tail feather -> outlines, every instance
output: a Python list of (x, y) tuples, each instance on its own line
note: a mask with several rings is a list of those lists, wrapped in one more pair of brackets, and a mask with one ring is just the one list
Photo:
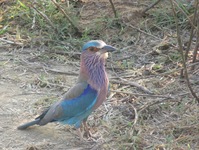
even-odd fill
[(29, 122), (17, 127), (17, 129), (22, 130), (24, 130), (29, 127), (35, 125), (39, 123), (40, 119), (39, 117), (38, 119), (37, 119), (33, 121)]

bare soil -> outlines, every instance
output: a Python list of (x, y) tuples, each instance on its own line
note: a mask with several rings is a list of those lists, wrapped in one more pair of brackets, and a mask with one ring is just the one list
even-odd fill
[[(141, 150), (145, 149), (150, 150), (199, 150), (199, 111), (198, 106), (187, 87), (185, 80), (179, 78), (181, 63), (176, 41), (174, 29), (155, 29), (151, 32), (150, 16), (141, 17), (139, 11), (146, 6), (145, 1), (134, 2), (129, 0), (124, 2), (119, 0), (114, 1), (116, 7), (121, 17), (122, 25), (120, 29), (111, 20), (111, 27), (107, 27), (108, 22), (93, 22), (93, 20), (102, 16), (113, 16), (109, 1), (101, 0), (95, 1), (87, 1), (79, 6), (81, 13), (80, 26), (88, 26), (92, 30), (96, 30), (96, 25), (100, 25), (96, 32), (103, 34), (100, 38), (109, 44), (113, 44), (118, 48), (118, 52), (111, 54), (107, 64), (107, 69), (111, 83), (111, 90), (117, 90), (111, 92), (106, 102), (90, 116), (88, 121), (91, 131), (96, 137), (96, 142), (92, 141), (82, 142), (77, 135), (76, 131), (73, 127), (52, 123), (42, 127), (35, 126), (23, 131), (17, 130), (17, 126), (33, 119), (55, 101), (59, 100), (66, 91), (75, 83), (79, 68), (79, 50), (60, 53), (54, 49), (53, 50), (43, 45), (37, 47), (31, 43), (27, 44), (26, 47), (8, 43), (4, 41), (0, 41), (0, 133), (0, 149), (11, 150), (45, 150), (49, 149), (56, 150), (83, 150), (90, 149), (109, 150), (113, 149), (124, 150)], [(195, 71), (189, 71), (191, 84), (195, 92), (199, 93), (199, 65), (196, 65)], [(184, 42), (188, 41), (189, 37), (189, 31), (183, 30), (182, 35)], [(5, 34), (6, 39), (11, 41), (14, 40), (15, 35)], [(153, 93), (156, 96), (150, 96), (149, 91)], [(188, 58), (191, 59), (192, 55), (192, 50)], [(162, 3), (159, 7), (165, 7)], [(133, 83), (137, 83), (138, 87)]]
[[(37, 77), (44, 72), (43, 65), (38, 61), (34, 61), (34, 63), (28, 64), (22, 60), (32, 59), (31, 53), (33, 51), (29, 49), (23, 50), (11, 51), (0, 49), (1, 61), (1, 70), (0, 93), (0, 126), (1, 138), (0, 145), (1, 149), (11, 150), (12, 149), (53, 149), (85, 149), (92, 146), (92, 144), (84, 143), (80, 142), (73, 129), (69, 127), (65, 127), (54, 124), (50, 124), (43, 127), (34, 127), (24, 131), (20, 131), (16, 129), (18, 125), (24, 123), (33, 119), (41, 112), (43, 108), (38, 112), (43, 102), (47, 101), (49, 103), (45, 106), (51, 105), (48, 100), (50, 97), (54, 97), (54, 101), (59, 99), (61, 95), (60, 91), (53, 91), (53, 89), (47, 88), (39, 88), (36, 84)], [(64, 77), (67, 81), (65, 87), (70, 86), (75, 83), (75, 78), (71, 77)], [(65, 68), (72, 71), (72, 68), (64, 65)], [(50, 64), (53, 66), (53, 63)]]

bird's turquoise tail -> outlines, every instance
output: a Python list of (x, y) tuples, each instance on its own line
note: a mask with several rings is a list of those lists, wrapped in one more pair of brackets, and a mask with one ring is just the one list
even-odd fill
[(29, 122), (17, 127), (17, 129), (22, 130), (24, 130), (29, 127), (35, 125), (39, 123), (40, 119), (36, 119), (36, 120)]

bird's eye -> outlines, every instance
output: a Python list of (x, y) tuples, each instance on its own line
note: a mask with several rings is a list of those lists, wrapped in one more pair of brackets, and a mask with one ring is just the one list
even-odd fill
[(88, 50), (92, 52), (97, 52), (99, 49), (95, 47), (89, 47), (89, 49)]

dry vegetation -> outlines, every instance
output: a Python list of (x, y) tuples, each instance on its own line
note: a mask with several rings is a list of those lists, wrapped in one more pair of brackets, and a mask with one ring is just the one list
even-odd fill
[[(0, 143), (0, 146), (4, 149), (27, 149), (31, 150), (36, 149), (72, 149), (78, 146), (83, 147), (75, 149), (96, 149), (141, 150), (145, 149), (166, 150), (195, 150), (199, 149), (199, 114), (198, 103), (191, 93), (187, 85), (186, 78), (180, 73), (183, 67), (181, 51), (183, 49), (183, 55), (188, 48), (186, 63), (189, 77), (190, 85), (196, 95), (199, 96), (199, 67), (197, 47), (199, 40), (199, 19), (196, 10), (197, 6), (196, 4), (197, 0), (191, 2), (184, 0), (173, 1), (174, 8), (176, 13), (180, 34), (176, 32), (176, 19), (173, 13), (170, 1), (162, 1), (142, 15), (142, 11), (152, 3), (150, 0), (129, 1), (114, 0), (113, 2), (119, 18), (115, 18), (110, 2), (106, 0), (90, 1), (92, 0), (79, 0), (69, 1), (59, 0), (56, 4), (51, 1), (45, 0), (36, 0), (29, 2), (25, 0), (12, 1), (0, 0), (0, 53), (1, 51), (0, 65), (2, 68), (0, 77), (1, 82), (0, 86), (4, 87), (8, 84), (16, 85), (20, 87), (19, 92), (15, 91), (14, 95), (22, 95), (24, 98), (34, 94), (35, 99), (31, 101), (25, 101), (15, 98), (16, 102), (12, 102), (0, 107), (4, 112), (7, 107), (21, 106), (14, 110), (16, 115), (13, 119), (16, 123), (12, 126), (20, 124), (25, 117), (32, 118), (40, 113), (44, 107), (48, 106), (65, 92), (75, 82), (79, 67), (79, 56), (81, 47), (84, 42), (93, 39), (102, 39), (107, 43), (116, 46), (118, 51), (111, 55), (107, 64), (107, 70), (110, 76), (111, 88), (111, 92), (106, 103), (88, 118), (92, 133), (97, 136), (97, 143), (82, 143), (78, 140), (69, 142), (69, 147), (59, 146), (51, 137), (51, 142), (33, 142), (27, 141), (19, 145), (16, 144)], [(58, 133), (57, 137), (61, 131), (68, 132), (76, 132), (71, 128), (63, 129), (60, 125), (57, 125), (47, 132)], [(179, 35), (181, 36), (183, 45), (179, 46)], [(0, 132), (7, 132), (8, 129), (0, 128)], [(196, 55), (196, 60), (193, 64), (192, 60)], [(3, 121), (2, 126), (10, 121)], [(189, 39), (193, 30), (192, 40)], [(44, 136), (41, 141), (49, 138)], [(38, 130), (39, 135), (44, 132)], [(4, 120), (3, 115), (1, 115), (1, 120)], [(195, 17), (197, 23), (193, 22)], [(41, 128), (45, 131), (45, 126)], [(19, 133), (17, 131), (16, 140)], [(21, 143), (19, 139), (17, 143)]]

